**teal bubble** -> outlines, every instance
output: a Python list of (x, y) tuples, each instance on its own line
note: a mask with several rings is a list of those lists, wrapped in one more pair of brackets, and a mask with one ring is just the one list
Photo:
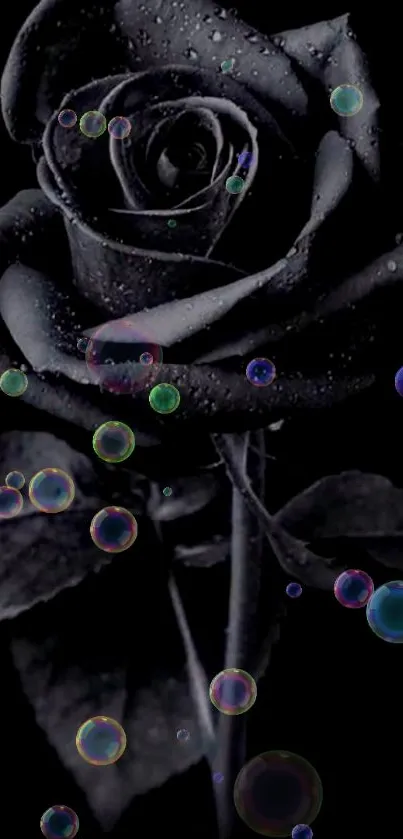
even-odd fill
[(235, 61), (233, 58), (229, 58), (231, 59), (224, 60), (221, 64), (221, 71), (224, 73), (230, 72), (233, 68)]
[(19, 397), (25, 392), (28, 386), (28, 379), (24, 372), (18, 369), (10, 368), (2, 373), (0, 380), (0, 388), (5, 395), (12, 397)]
[(398, 580), (386, 583), (375, 590), (367, 605), (366, 612), (367, 621), (372, 631), (380, 638), (388, 643), (403, 644), (403, 581)]
[(167, 223), (167, 226), (171, 229), (175, 229), (177, 226), (177, 221), (174, 219), (169, 219)]
[(160, 383), (152, 388), (149, 395), (149, 401), (150, 405), (155, 412), (162, 414), (169, 414), (174, 412), (179, 406), (181, 397), (179, 391), (175, 386), (168, 383)]
[(225, 185), (226, 189), (230, 194), (237, 195), (241, 193), (244, 189), (245, 183), (244, 179), (239, 176), (230, 176), (226, 181)]
[(356, 115), (361, 109), (363, 105), (363, 95), (360, 89), (356, 86), (352, 84), (342, 84), (337, 87), (331, 92), (330, 99), (330, 104), (332, 108), (338, 116), (350, 117)]
[(163, 489), (163, 494), (165, 497), (169, 497), (171, 496), (173, 491), (171, 487), (167, 486)]

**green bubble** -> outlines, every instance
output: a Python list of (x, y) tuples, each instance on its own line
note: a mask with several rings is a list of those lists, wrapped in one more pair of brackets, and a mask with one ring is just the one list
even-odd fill
[(239, 176), (232, 176), (227, 179), (225, 184), (227, 191), (231, 194), (237, 195), (241, 193), (245, 185), (245, 181)]
[(178, 407), (180, 403), (180, 393), (176, 387), (168, 383), (161, 383), (152, 388), (149, 395), (149, 401), (150, 405), (155, 412), (162, 414), (169, 414), (175, 411)]
[(28, 386), (28, 380), (25, 373), (17, 369), (9, 369), (4, 371), (0, 378), (0, 389), (7, 395), (13, 397), (21, 396), (26, 390)]
[(176, 220), (174, 219), (169, 219), (167, 223), (167, 226), (171, 229), (172, 229), (176, 228), (177, 224)]
[(352, 84), (341, 84), (332, 91), (330, 98), (330, 105), (337, 115), (347, 117), (356, 115), (361, 109), (363, 105), (363, 95), (360, 89), (356, 86)]
[(107, 123), (105, 116), (100, 111), (92, 110), (83, 114), (79, 122), (79, 127), (82, 133), (88, 138), (95, 139), (101, 136), (106, 131)]
[(221, 71), (224, 73), (231, 71), (234, 65), (234, 60), (235, 59), (232, 58), (225, 60), (221, 63)]
[(173, 491), (171, 487), (167, 486), (163, 489), (163, 494), (166, 498), (167, 497), (171, 496)]

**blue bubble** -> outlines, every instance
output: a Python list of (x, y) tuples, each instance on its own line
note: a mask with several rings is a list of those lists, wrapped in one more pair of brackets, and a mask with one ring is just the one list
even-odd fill
[(302, 593), (302, 588), (300, 584), (296, 582), (292, 582), (288, 584), (286, 588), (286, 592), (289, 597), (294, 599), (299, 597)]
[(389, 582), (376, 589), (369, 601), (367, 605), (366, 614), (368, 623), (373, 632), (380, 638), (386, 642), (399, 644), (403, 643), (403, 580)]
[(55, 805), (47, 809), (42, 816), (40, 822), (40, 830), (47, 839), (73, 839), (76, 835), (79, 829), (79, 820), (77, 815), (71, 808), (61, 805)]
[(348, 569), (338, 576), (334, 584), (334, 593), (336, 598), (340, 604), (348, 608), (362, 608), (367, 604), (374, 590), (374, 585), (371, 577), (363, 571), (352, 569)]
[(241, 167), (247, 169), (249, 169), (252, 164), (253, 160), (253, 154), (248, 151), (244, 151), (239, 154), (238, 155), (238, 162)]
[(117, 140), (124, 140), (128, 138), (131, 132), (132, 128), (131, 123), (129, 119), (123, 116), (117, 116), (112, 118), (108, 124), (108, 131), (111, 137)]
[(313, 835), (313, 832), (310, 826), (303, 824), (297, 824), (293, 829), (291, 835), (292, 839), (312, 839)]
[(270, 385), (274, 381), (276, 374), (276, 369), (273, 362), (266, 358), (255, 358), (248, 363), (246, 370), (246, 377), (250, 383), (257, 387), (264, 387)]
[(58, 121), (62, 128), (71, 128), (75, 126), (77, 122), (77, 115), (74, 110), (68, 109), (63, 109), (58, 115)]
[(396, 390), (399, 395), (399, 396), (403, 397), (403, 367), (401, 367), (397, 372), (395, 376), (395, 386)]
[(187, 729), (183, 728), (179, 729), (176, 734), (177, 740), (181, 742), (185, 742), (189, 740), (190, 738), (190, 733)]
[(0, 519), (8, 519), (13, 518), (21, 512), (23, 505), (23, 498), (21, 494), (17, 489), (7, 486), (0, 486)]
[(19, 471), (15, 470), (9, 472), (5, 478), (5, 482), (6, 486), (17, 490), (21, 490), (25, 484), (25, 476)]

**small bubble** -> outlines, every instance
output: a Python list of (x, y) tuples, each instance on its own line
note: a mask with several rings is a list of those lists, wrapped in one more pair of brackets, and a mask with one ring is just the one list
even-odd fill
[(77, 115), (74, 110), (68, 109), (63, 109), (58, 115), (58, 121), (62, 128), (71, 128), (75, 126), (77, 122)]
[(177, 740), (181, 742), (185, 742), (189, 740), (190, 738), (190, 733), (187, 729), (183, 728), (179, 729), (176, 734)]
[(167, 226), (171, 229), (173, 229), (177, 227), (177, 221), (174, 219), (169, 219), (167, 223)]
[(119, 140), (123, 140), (127, 139), (131, 132), (132, 128), (130, 121), (126, 117), (122, 116), (116, 116), (111, 119), (108, 124), (108, 131), (110, 135), (113, 139)]
[(244, 189), (245, 183), (244, 179), (239, 176), (230, 176), (226, 181), (225, 186), (227, 191), (231, 194), (237, 195), (241, 193)]
[(233, 58), (229, 58), (231, 59), (224, 60), (221, 64), (221, 70), (223, 73), (227, 73), (231, 71), (233, 68), (235, 61)]

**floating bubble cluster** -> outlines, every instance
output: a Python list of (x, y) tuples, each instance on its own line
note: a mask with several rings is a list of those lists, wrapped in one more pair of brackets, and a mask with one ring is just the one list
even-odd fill
[(131, 132), (132, 128), (131, 123), (129, 119), (123, 116), (115, 116), (109, 121), (108, 126), (108, 131), (110, 135), (113, 139), (120, 140), (124, 140), (128, 138)]
[(8, 486), (0, 486), (0, 518), (1, 520), (13, 518), (21, 512), (23, 505), (23, 498), (20, 492), (15, 488)]
[(230, 176), (226, 181), (225, 186), (227, 191), (231, 194), (236, 195), (240, 194), (243, 190), (245, 185), (245, 180), (241, 177), (236, 175), (234, 176)]
[(25, 476), (19, 471), (15, 470), (8, 473), (5, 479), (5, 483), (7, 487), (10, 487), (17, 490), (21, 490), (25, 484)]
[(107, 421), (97, 428), (93, 436), (93, 448), (96, 455), (102, 460), (109, 463), (119, 463), (124, 461), (130, 457), (135, 448), (135, 436), (131, 428), (123, 422), (113, 421)]
[(297, 824), (293, 829), (291, 835), (292, 839), (312, 839), (313, 835), (313, 832), (310, 826), (303, 824)]
[(57, 468), (46, 468), (41, 470), (33, 476), (29, 483), (28, 493), (30, 501), (39, 511), (50, 514), (54, 514), (62, 512), (68, 509), (74, 500), (75, 496), (75, 487), (73, 479), (64, 471)]
[[(112, 394), (122, 395), (133, 394), (152, 386), (158, 375), (162, 361), (162, 349), (148, 336), (144, 335), (134, 328), (129, 321), (121, 320), (105, 324), (95, 331), (89, 340), (86, 352), (86, 361), (88, 370), (93, 381)], [(145, 364), (140, 360), (146, 354), (151, 355), (153, 360), (153, 364)]]
[(79, 820), (77, 814), (70, 808), (63, 805), (54, 805), (44, 812), (40, 821), (40, 830), (47, 839), (73, 839), (79, 831)]
[(374, 590), (374, 585), (371, 577), (363, 571), (350, 569), (345, 571), (338, 576), (334, 584), (334, 594), (339, 603), (345, 607), (357, 609), (366, 606)]
[(190, 738), (190, 733), (187, 729), (183, 728), (179, 729), (178, 730), (176, 736), (178, 741), (184, 742), (189, 740)]
[(58, 121), (62, 128), (73, 128), (77, 123), (77, 115), (75, 111), (70, 109), (63, 109), (58, 115)]
[(79, 122), (79, 128), (83, 135), (91, 139), (98, 139), (106, 131), (107, 125), (105, 116), (100, 111), (92, 110), (83, 114)]
[(28, 381), (27, 377), (23, 371), (14, 368), (10, 368), (2, 373), (0, 380), (0, 388), (5, 395), (12, 397), (18, 397), (24, 394), (28, 386)]
[(104, 716), (95, 716), (83, 723), (78, 730), (76, 737), (76, 747), (81, 757), (88, 763), (95, 766), (107, 766), (116, 763), (123, 755), (127, 744), (127, 740), (125, 732), (123, 728), (117, 721), (112, 718)]
[(238, 715), (249, 711), (256, 699), (257, 693), (257, 688), (256, 683), (252, 676), (243, 670), (234, 668), (229, 668), (222, 671), (215, 676), (211, 682), (209, 690), (209, 694), (211, 702), (221, 713), (232, 716)]
[(335, 88), (331, 93), (330, 100), (330, 104), (332, 108), (338, 116), (350, 117), (356, 115), (361, 109), (363, 105), (363, 95), (361, 91), (356, 85), (350, 84), (342, 84)]
[(249, 761), (239, 773), (234, 786), (234, 803), (239, 816), (250, 829), (263, 836), (270, 837), (285, 837), (290, 835), (294, 826), (298, 824), (311, 824), (317, 816), (321, 807), (323, 794), (322, 785), (318, 774), (312, 765), (300, 756), (287, 751), (273, 751), (263, 753)]
[(161, 383), (152, 388), (149, 395), (149, 401), (150, 405), (155, 412), (162, 414), (169, 414), (174, 412), (179, 407), (180, 401), (180, 394), (178, 390), (174, 385), (167, 383)]
[(115, 506), (110, 506), (100, 510), (93, 518), (90, 527), (90, 535), (95, 545), (100, 549), (108, 553), (120, 553), (130, 548), (136, 540), (138, 531), (136, 519), (127, 509)]
[(270, 385), (274, 381), (276, 374), (276, 369), (274, 363), (268, 359), (264, 358), (255, 358), (248, 363), (246, 370), (246, 379), (252, 384), (257, 387), (264, 387)]
[(287, 585), (286, 589), (286, 593), (290, 598), (295, 599), (301, 596), (302, 592), (302, 588), (300, 584), (296, 582), (292, 582)]
[(392, 643), (399, 644), (403, 643), (403, 581), (391, 581), (376, 589), (368, 603), (366, 613), (368, 623), (373, 632), (380, 638), (385, 641)]

